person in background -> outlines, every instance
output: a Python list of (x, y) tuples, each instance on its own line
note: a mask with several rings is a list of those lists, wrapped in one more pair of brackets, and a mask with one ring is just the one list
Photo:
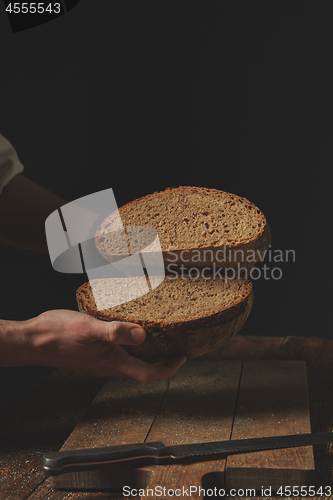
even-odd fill
[[(172, 376), (187, 359), (183, 356), (175, 356), (164, 364), (154, 365), (143, 361), (130, 355), (122, 346), (140, 344), (145, 340), (145, 331), (141, 326), (127, 322), (105, 322), (79, 312), (64, 309), (46, 311), (36, 317), (24, 321), (0, 320), (0, 367), (39, 366), (77, 371), (103, 377), (112, 376), (135, 379), (143, 383), (148, 383)], [(55, 210), (68, 202), (25, 177), (22, 173), (24, 169), (15, 150), (7, 139), (0, 135), (0, 242), (39, 252), (48, 253), (45, 232), (45, 219)]]

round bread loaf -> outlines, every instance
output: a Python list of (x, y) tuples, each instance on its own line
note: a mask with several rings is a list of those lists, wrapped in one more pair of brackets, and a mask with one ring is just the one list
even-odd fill
[[(199, 187), (182, 186), (177, 188), (169, 188), (164, 191), (151, 194), (128, 203), (106, 218), (97, 229), (95, 236), (96, 247), (106, 260), (113, 262), (118, 259), (122, 252), (121, 245), (116, 244), (116, 234), (119, 229), (119, 215), (124, 226), (145, 226), (155, 229), (158, 234), (163, 255), (164, 264), (168, 272), (172, 272), (171, 267), (180, 265), (202, 267), (213, 266), (250, 269), (262, 258), (271, 241), (271, 233), (264, 214), (253, 203), (242, 197), (218, 190)], [(128, 250), (127, 245), (123, 245), (125, 254)]]
[[(176, 276), (167, 275), (159, 286), (150, 292), (135, 299), (113, 307), (108, 307), (108, 301), (114, 281), (109, 279), (99, 279), (86, 283), (79, 287), (76, 294), (79, 311), (106, 321), (126, 321), (135, 323), (143, 326), (146, 332), (146, 339), (140, 346), (122, 346), (133, 355), (147, 361), (159, 363), (164, 361), (174, 354), (182, 354), (189, 358), (205, 354), (218, 348), (229, 338), (237, 333), (243, 326), (252, 308), (253, 296), (253, 290), (251, 281), (244, 279), (214, 279), (206, 275), (191, 279), (189, 275)], [(133, 278), (119, 278), (123, 290), (133, 290)], [(106, 308), (100, 310), (96, 308), (95, 298)]]

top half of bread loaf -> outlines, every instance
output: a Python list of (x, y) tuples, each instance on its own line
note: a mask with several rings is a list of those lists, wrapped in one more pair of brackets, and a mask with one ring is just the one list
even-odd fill
[[(262, 254), (268, 249), (271, 239), (270, 229), (263, 213), (253, 203), (242, 197), (218, 190), (199, 187), (182, 186), (177, 188), (169, 188), (164, 191), (151, 194), (130, 202), (119, 208), (119, 213), (124, 226), (147, 226), (157, 230), (164, 258), (171, 252), (178, 255), (182, 252), (187, 251), (229, 248), (255, 253), (257, 257), (249, 259), (252, 265), (261, 258)], [(113, 227), (115, 223), (115, 214), (111, 214), (102, 223), (97, 230), (95, 240), (97, 248), (104, 257), (109, 260)], [(228, 263), (245, 260), (239, 257), (224, 260)]]

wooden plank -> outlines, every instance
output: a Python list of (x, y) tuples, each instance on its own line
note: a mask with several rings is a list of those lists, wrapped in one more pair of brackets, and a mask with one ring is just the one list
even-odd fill
[[(135, 442), (143, 442), (148, 434), (147, 441), (162, 440), (166, 445), (227, 439), (230, 437), (241, 368), (241, 362), (229, 361), (203, 361), (189, 360), (170, 381), (169, 389), (166, 395), (166, 381), (160, 381), (147, 386), (128, 380), (110, 380), (98, 394), (89, 410), (63, 446), (62, 450), (130, 443)], [(68, 473), (51, 479), (51, 485), (58, 490), (108, 491), (112, 489), (120, 492), (123, 486), (128, 486), (137, 490), (159, 486), (180, 484), (185, 485), (190, 483), (199, 487), (203, 476), (207, 477), (215, 471), (224, 475), (225, 460), (201, 462), (189, 465), (174, 465), (170, 467), (147, 467), (134, 470), (130, 468), (118, 469), (115, 473), (111, 470)]]
[[(171, 380), (169, 390), (156, 419), (148, 436), (147, 442), (151, 441), (160, 440), (166, 445), (213, 441), (218, 440), (229, 440), (231, 431), (240, 376), (241, 362), (233, 361), (198, 361), (194, 360), (186, 362)], [(170, 489), (180, 489), (181, 497), (200, 498), (204, 497), (198, 487), (209, 487), (212, 478), (218, 477), (223, 486), (225, 459), (185, 464), (177, 464), (165, 467), (159, 466), (145, 468), (153, 473), (153, 477), (143, 497), (151, 497), (158, 487), (167, 489), (161, 496), (158, 489), (158, 498), (171, 498), (166, 492)], [(191, 495), (189, 487), (193, 488)]]
[[(285, 341), (283, 337), (244, 336), (238, 334), (230, 339), (221, 347), (216, 350), (206, 354), (196, 359), (209, 359), (232, 360), (246, 360), (253, 359), (262, 360), (277, 359), (279, 350)], [(292, 357), (288, 359), (293, 359)]]
[[(265, 435), (288, 434), (298, 432), (309, 432), (309, 422), (305, 362), (253, 361), (244, 363), (235, 420), (233, 425), (233, 420), (242, 365), (241, 361), (189, 360), (170, 381), (168, 393), (165, 380), (146, 387), (134, 381), (110, 379), (100, 392), (82, 421), (76, 428), (62, 449), (71, 449), (137, 442), (160, 440), (168, 445), (229, 439), (232, 431), (232, 439)], [(179, 464), (166, 467), (154, 466), (135, 470), (128, 468), (117, 470), (115, 474), (110, 471), (94, 471), (64, 474), (51, 480), (51, 484), (58, 489), (101, 491), (116, 489), (120, 491), (125, 485), (138, 490), (146, 488), (145, 496), (151, 496), (157, 487), (169, 489), (194, 487), (190, 498), (202, 498), (199, 488), (260, 488), (266, 484), (273, 487), (275, 478), (279, 486), (294, 484), (306, 485), (304, 472), (313, 472), (314, 466), (311, 446), (298, 449), (299, 453), (295, 453), (295, 449), (239, 455), (227, 458), (227, 483), (224, 482), (226, 460), (213, 460), (188, 464)], [(311, 448), (311, 461), (308, 453), (303, 453)], [(258, 456), (264, 457), (262, 465)], [(286, 471), (286, 456), (289, 461)]]
[[(292, 360), (298, 360), (306, 362), (311, 422), (312, 432), (319, 432), (331, 431), (333, 427), (332, 417), (333, 413), (332, 355), (333, 347), (333, 339), (320, 337), (320, 332), (317, 332), (317, 337), (294, 336), (282, 337), (247, 336), (238, 335), (228, 340), (224, 347), (203, 357), (205, 358), (230, 360), (235, 359), (249, 360), (253, 359)], [(318, 489), (322, 487), (324, 492), (326, 486), (333, 484), (332, 449), (331, 444), (315, 445), (313, 448), (316, 467), (315, 474), (315, 484)]]
[[(279, 357), (286, 360), (290, 359), (306, 361), (307, 368), (311, 421), (312, 432), (323, 432), (332, 431), (333, 427), (333, 390), (332, 371), (333, 343), (332, 339), (316, 337), (286, 337), (279, 352)], [(330, 444), (314, 445), (314, 455), (316, 467), (316, 475), (315, 484), (318, 491), (322, 487), (325, 495), (330, 496), (330, 493), (325, 493), (327, 490), (326, 486), (333, 484), (332, 445)], [(333, 485), (330, 489), (333, 495)]]
[[(144, 441), (160, 407), (167, 390), (167, 380), (160, 380), (148, 385), (141, 384), (134, 380), (110, 378), (95, 398), (91, 406), (60, 450), (64, 450), (110, 446), (117, 444), (139, 443)], [(134, 470), (128, 466), (115, 470), (87, 471), (72, 473), (67, 473), (50, 478), (51, 487), (61, 490), (80, 490), (93, 491), (97, 489), (101, 491), (114, 489), (119, 490), (124, 485), (135, 486), (143, 488), (147, 485), (151, 478), (151, 474), (142, 469)]]
[[(237, 439), (311, 432), (305, 361), (264, 361), (248, 361), (244, 362), (232, 435), (232, 439)], [(314, 462), (312, 446), (302, 447), (230, 456), (227, 460), (226, 477), (226, 489), (237, 488), (254, 488), (258, 490), (263, 486), (266, 488), (271, 487), (274, 492), (281, 486), (292, 485), (312, 485), (314, 478)]]

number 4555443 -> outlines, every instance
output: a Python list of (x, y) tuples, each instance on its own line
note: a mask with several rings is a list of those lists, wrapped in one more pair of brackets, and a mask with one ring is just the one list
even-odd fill
[(18, 14), (21, 13), (25, 14), (28, 13), (34, 14), (35, 13), (61, 13), (61, 7), (60, 3), (48, 3), (40, 2), (36, 3), (20, 2), (15, 2), (13, 3), (9, 3), (5, 10), (10, 13)]

